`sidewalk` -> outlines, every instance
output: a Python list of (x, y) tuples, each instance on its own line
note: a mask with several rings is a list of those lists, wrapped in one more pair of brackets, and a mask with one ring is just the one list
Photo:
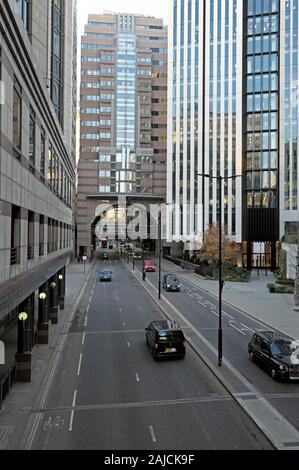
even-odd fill
[(38, 345), (34, 348), (32, 356), (32, 382), (29, 384), (16, 383), (3, 404), (3, 408), (0, 412), (0, 450), (14, 450), (18, 448), (22, 436), (36, 399), (43, 385), (44, 380), (48, 373), (53, 356), (60, 337), (64, 332), (77, 299), (82, 290), (83, 286), (92, 267), (92, 264), (86, 262), (85, 273), (83, 264), (72, 263), (66, 270), (66, 287), (65, 310), (59, 312), (59, 325), (50, 325), (49, 345), (45, 346)]
[[(275, 276), (269, 272), (267, 277), (263, 272), (258, 276), (256, 272), (253, 272), (249, 283), (226, 282), (223, 292), (223, 300), (226, 302), (268, 325), (286, 334), (295, 339), (299, 339), (299, 313), (294, 311), (294, 296), (290, 294), (271, 294), (266, 284), (275, 283)], [(175, 272), (188, 281), (214, 295), (218, 298), (219, 292), (219, 286), (218, 281), (213, 281), (204, 279), (193, 273), (189, 273), (185, 270), (175, 267)]]

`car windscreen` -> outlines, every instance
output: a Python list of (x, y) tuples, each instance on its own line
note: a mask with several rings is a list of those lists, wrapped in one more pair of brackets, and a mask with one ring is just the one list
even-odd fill
[(299, 341), (277, 340), (271, 346), (271, 351), (274, 357), (275, 356), (279, 356), (281, 355), (286, 356), (290, 356), (295, 362), (299, 361)]
[(159, 334), (159, 340), (162, 341), (184, 341), (184, 336), (182, 331), (160, 331)]
[(177, 277), (176, 279), (174, 276), (168, 276), (167, 278), (167, 282), (172, 283), (178, 283)]

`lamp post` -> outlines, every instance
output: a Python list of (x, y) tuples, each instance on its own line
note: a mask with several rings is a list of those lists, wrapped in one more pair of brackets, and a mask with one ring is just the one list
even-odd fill
[(241, 177), (242, 179), (243, 175), (237, 175), (229, 176), (225, 177), (220, 175), (218, 176), (212, 176), (208, 174), (198, 174), (198, 176), (203, 177), (214, 179), (218, 180), (219, 186), (219, 222), (219, 315), (218, 338), (218, 366), (221, 367), (223, 358), (223, 340), (222, 317), (222, 298), (223, 290), (225, 283), (222, 277), (222, 273), (223, 259), (222, 255), (223, 251), (222, 242), (222, 197), (223, 181), (228, 179), (232, 179)]
[(145, 249), (144, 240), (143, 243), (143, 260), (142, 267), (143, 277), (143, 281), (146, 281), (146, 272), (144, 264), (145, 264)]
[(159, 210), (158, 223), (158, 236), (159, 240), (158, 240), (159, 260), (159, 277), (158, 296), (159, 300), (161, 300), (161, 282), (162, 258), (162, 218), (161, 209)]

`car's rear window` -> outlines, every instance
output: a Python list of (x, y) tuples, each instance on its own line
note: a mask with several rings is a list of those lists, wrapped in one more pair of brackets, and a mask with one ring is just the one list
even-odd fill
[(182, 331), (160, 331), (159, 334), (159, 339), (162, 340), (177, 340), (182, 341), (184, 340), (184, 336)]

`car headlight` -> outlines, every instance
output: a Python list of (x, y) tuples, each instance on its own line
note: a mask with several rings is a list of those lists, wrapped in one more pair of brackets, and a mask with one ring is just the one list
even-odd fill
[(279, 369), (282, 371), (287, 371), (288, 369), (288, 367), (283, 365), (280, 365)]
[(172, 286), (168, 285), (167, 284), (167, 288), (170, 288)]

